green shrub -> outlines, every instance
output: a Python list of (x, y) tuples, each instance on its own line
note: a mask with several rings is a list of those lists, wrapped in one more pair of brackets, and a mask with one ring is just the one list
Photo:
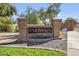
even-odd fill
[(15, 32), (15, 26), (11, 25), (13, 24), (8, 24), (10, 25), (7, 25), (7, 32)]
[(15, 32), (19, 32), (19, 28), (17, 27), (15, 27)]

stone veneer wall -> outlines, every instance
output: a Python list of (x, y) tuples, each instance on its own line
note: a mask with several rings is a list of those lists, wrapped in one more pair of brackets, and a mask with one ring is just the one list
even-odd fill
[(18, 42), (23, 42), (27, 41), (28, 37), (28, 28), (27, 24), (28, 26), (26, 19), (24, 18), (19, 18), (17, 19), (18, 21), (19, 33)]
[(62, 19), (53, 19), (51, 22), (52, 28), (52, 32), (53, 36), (55, 39), (59, 37), (60, 36), (60, 32), (62, 25)]

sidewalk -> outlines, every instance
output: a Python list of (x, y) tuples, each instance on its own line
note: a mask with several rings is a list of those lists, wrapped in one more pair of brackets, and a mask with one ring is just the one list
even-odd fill
[(79, 49), (68, 49), (68, 55), (71, 56), (79, 56)]
[(68, 39), (67, 37), (68, 41), (67, 44), (68, 42), (68, 55), (71, 56), (79, 56), (79, 32), (73, 31), (69, 31), (68, 34)]

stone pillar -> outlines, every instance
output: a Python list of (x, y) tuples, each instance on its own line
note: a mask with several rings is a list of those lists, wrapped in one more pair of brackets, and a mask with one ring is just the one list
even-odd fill
[(52, 28), (53, 38), (56, 39), (60, 36), (60, 32), (62, 23), (62, 19), (53, 19), (51, 22)]
[(25, 18), (17, 18), (19, 30), (18, 42), (26, 42), (28, 38), (28, 25), (27, 27), (28, 24)]

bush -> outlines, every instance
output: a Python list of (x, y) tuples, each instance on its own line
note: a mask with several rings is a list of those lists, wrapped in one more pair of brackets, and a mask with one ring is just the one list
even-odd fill
[(0, 17), (0, 32), (15, 32), (15, 26), (14, 25), (11, 17)]
[(19, 30), (18, 26), (15, 26), (15, 32), (19, 32)]
[(11, 25), (13, 24), (8, 24), (10, 25), (7, 25), (7, 32), (15, 32), (15, 26)]

